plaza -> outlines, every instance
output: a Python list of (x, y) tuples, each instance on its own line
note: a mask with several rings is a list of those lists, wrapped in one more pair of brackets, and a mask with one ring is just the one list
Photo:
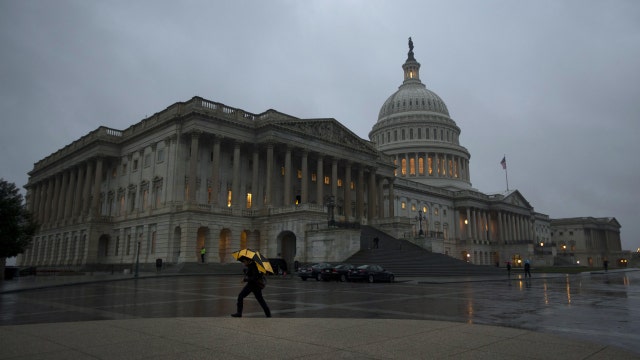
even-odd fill
[[(327, 359), (344, 357), (370, 359), (409, 358), (578, 359), (640, 359), (640, 347), (637, 340), (640, 297), (640, 271), (595, 272), (576, 275), (534, 274), (533, 279), (525, 280), (518, 273), (510, 277), (467, 277), (401, 278), (395, 283), (353, 283), (302, 281), (294, 277), (271, 277), (265, 295), (274, 317), (267, 320), (252, 296), (245, 299), (245, 316), (240, 319), (230, 318), (241, 284), (239, 275), (194, 275), (170, 276), (143, 274), (137, 279), (120, 275), (100, 274), (75, 278), (40, 279), (26, 278), (4, 282), (0, 296), (0, 343), (3, 353), (0, 358), (18, 357), (131, 358), (155, 357), (178, 359), (237, 358), (250, 356), (253, 343), (263, 352), (279, 358)], [(26, 335), (31, 346), (20, 345)]]

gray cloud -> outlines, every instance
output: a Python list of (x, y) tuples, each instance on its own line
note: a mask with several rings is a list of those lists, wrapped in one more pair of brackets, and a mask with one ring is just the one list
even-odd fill
[(498, 163), (506, 153), (510, 188), (520, 190), (538, 211), (554, 217), (587, 216), (615, 216), (621, 223), (624, 249), (640, 248), (639, 200), (635, 190), (640, 178), (640, 144), (635, 138), (640, 132), (640, 71), (636, 61), (640, 56), (640, 4), (635, 1), (541, 1), (535, 2), (477, 1), (268, 1), (219, 2), (199, 1), (27, 1), (0, 1), (0, 107), (3, 129), (0, 135), (0, 176), (19, 185), (26, 184), (32, 164), (101, 125), (123, 129), (168, 106), (196, 95), (256, 113), (272, 108), (299, 117), (333, 117), (366, 139), (384, 100), (401, 84), (407, 37), (412, 35), (423, 82), (446, 101), (452, 117), (462, 129), (461, 142), (471, 153), (471, 174), (474, 187), (488, 193), (505, 191), (505, 174)]

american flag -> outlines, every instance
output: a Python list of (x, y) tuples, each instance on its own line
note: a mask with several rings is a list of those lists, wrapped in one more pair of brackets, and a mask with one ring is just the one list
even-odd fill
[(502, 167), (502, 168), (506, 170), (507, 166), (506, 161), (506, 156), (504, 157), (503, 158), (500, 163)]

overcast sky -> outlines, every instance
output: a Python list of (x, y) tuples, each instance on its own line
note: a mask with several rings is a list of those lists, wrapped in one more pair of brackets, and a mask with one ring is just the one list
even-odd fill
[(622, 246), (628, 250), (640, 247), (640, 141), (640, 1), (511, 1), (374, 1), (184, 1), (0, 0), (0, 176), (21, 187), (27, 183), (33, 164), (98, 127), (124, 129), (174, 103), (198, 96), (258, 114), (270, 108), (301, 118), (333, 117), (366, 140), (383, 102), (401, 85), (409, 35), (413, 38), (415, 58), (421, 63), (421, 81), (444, 100), (454, 121), (462, 130), (459, 142), (471, 152), (471, 182), (476, 189), (489, 194), (506, 191), (505, 172), (498, 163), (506, 154), (509, 188), (519, 190), (537, 211), (553, 217), (615, 217), (621, 224)]

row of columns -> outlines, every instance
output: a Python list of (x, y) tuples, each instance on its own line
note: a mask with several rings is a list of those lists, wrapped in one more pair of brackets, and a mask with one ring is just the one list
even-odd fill
[[(535, 230), (534, 225), (530, 220), (530, 216), (501, 211), (497, 212), (497, 230), (492, 231), (490, 212), (485, 210), (472, 208), (466, 208), (466, 224), (458, 222), (463, 229), (462, 233), (469, 239), (492, 242), (497, 240), (506, 241), (504, 240), (515, 241), (531, 240), (535, 239)], [(456, 220), (459, 220), (459, 212), (456, 210)]]
[[(350, 186), (353, 178), (354, 163), (347, 161), (344, 165), (344, 182), (342, 188), (342, 193), (338, 193), (338, 181), (339, 159), (321, 154), (316, 154), (316, 202), (322, 204), (324, 200), (324, 175), (325, 159), (329, 159), (331, 163), (331, 194), (326, 194), (342, 198), (345, 205), (345, 215), (348, 221), (351, 216), (352, 191)], [(384, 214), (384, 210), (376, 208), (378, 204), (383, 204), (381, 186), (377, 188), (376, 183), (385, 179), (377, 179), (375, 167), (368, 167), (364, 164), (356, 164), (356, 207), (355, 218), (360, 219), (364, 218), (365, 188), (365, 169), (369, 174), (368, 199), (367, 198), (369, 216), (377, 214)], [(281, 145), (285, 147), (284, 158), (283, 201), (284, 206), (294, 205), (292, 180), (295, 175), (293, 160), (293, 153), (294, 149), (286, 144)], [(232, 205), (241, 206), (243, 199), (240, 188), (241, 180), (241, 148), (242, 142), (234, 140), (231, 188), (232, 192)], [(269, 142), (266, 146), (266, 163), (267, 175), (265, 180), (265, 206), (274, 206), (274, 177), (278, 171), (275, 166), (275, 150), (276, 144)], [(301, 178), (300, 183), (300, 200), (302, 204), (309, 202), (309, 186), (311, 182), (310, 176), (309, 151), (303, 148), (300, 157)], [(216, 136), (213, 142), (211, 179), (214, 186), (220, 181), (221, 154), (220, 150), (221, 138)], [(258, 148), (254, 148), (252, 155), (252, 187), (259, 182), (259, 172), (260, 154)], [(193, 132), (191, 136), (191, 142), (190, 147), (192, 156), (198, 153), (200, 132)], [(195, 179), (197, 175), (197, 159), (189, 163), (189, 179)], [(189, 191), (189, 202), (196, 204), (196, 191)], [(217, 204), (218, 198), (214, 196), (212, 203)], [(392, 206), (389, 213), (393, 214)], [(390, 183), (394, 179), (387, 179)], [(392, 185), (389, 191), (393, 192)]]
[(521, 241), (522, 240), (535, 240), (535, 231), (534, 222), (531, 221), (530, 216), (512, 213), (498, 212), (498, 228), (501, 239)]
[(47, 224), (79, 216), (92, 215), (99, 215), (100, 197), (100, 191), (102, 178), (103, 158), (97, 158), (69, 168), (31, 185), (29, 189), (29, 210), (34, 214), (37, 221), (41, 224)]
[[(451, 178), (456, 178), (470, 182), (469, 164), (469, 160), (465, 158), (445, 153), (416, 152), (414, 153), (396, 154), (395, 160), (400, 170), (399, 176), (415, 176)], [(423, 160), (423, 173), (421, 173), (419, 168), (420, 160)], [(432, 174), (429, 173), (429, 160), (431, 160), (431, 166)], [(411, 160), (413, 160), (413, 173), (411, 170)], [(451, 161), (451, 167), (448, 165)]]
[(36, 238), (29, 248), (22, 254), (20, 262), (23, 264), (38, 265), (78, 265), (83, 263), (86, 256), (86, 236), (83, 234), (77, 234), (69, 235), (65, 234), (64, 237), (55, 236)]

